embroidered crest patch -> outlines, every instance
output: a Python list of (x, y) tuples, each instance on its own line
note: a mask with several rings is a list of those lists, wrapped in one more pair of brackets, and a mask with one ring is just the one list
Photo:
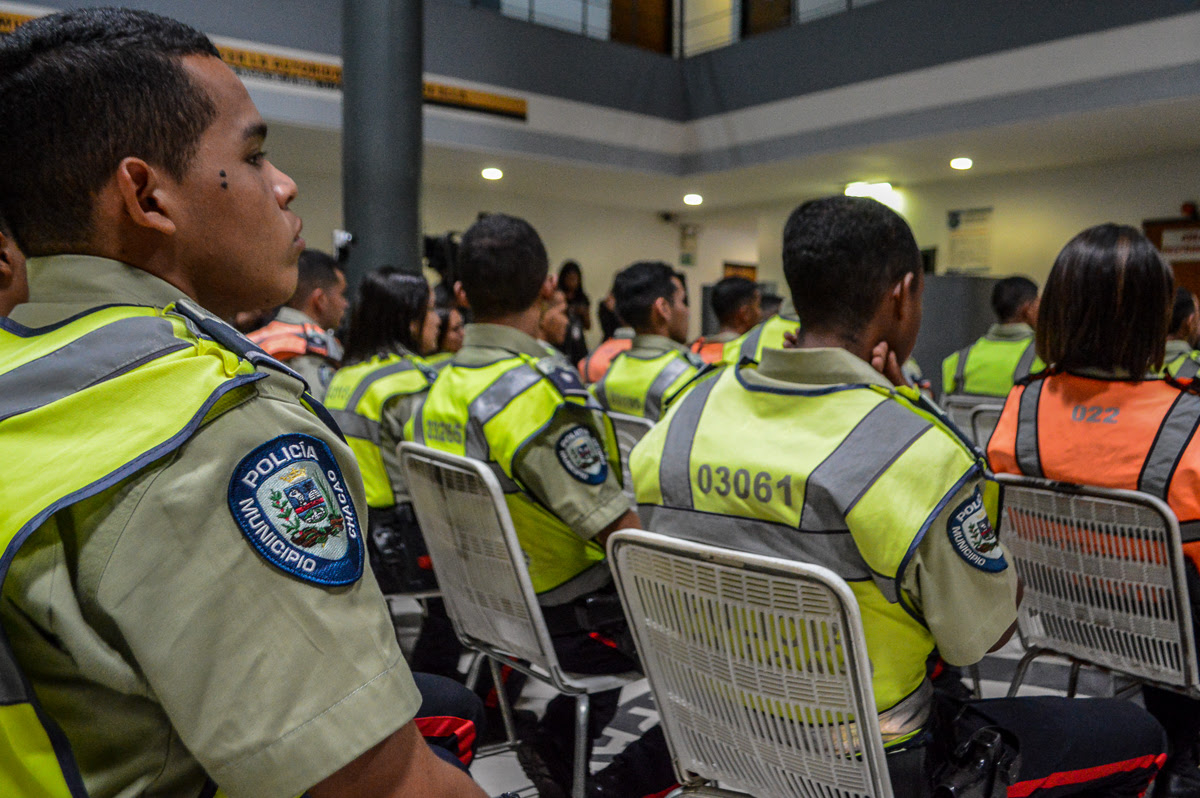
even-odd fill
[(577, 425), (565, 432), (559, 439), (556, 445), (556, 453), (559, 460), (571, 476), (581, 482), (591, 485), (598, 485), (606, 480), (608, 472), (608, 463), (603, 448), (591, 430), (584, 426)]
[(364, 548), (357, 515), (336, 460), (324, 442), (309, 435), (289, 434), (280, 436), (256, 448), (239, 462), (231, 479), (228, 495), (231, 511), (246, 537), (262, 557), (277, 568), (306, 581), (331, 586), (351, 584), (361, 578), (364, 562)]
[(1000, 572), (1008, 567), (996, 532), (992, 526), (985, 508), (981, 492), (977, 487), (972, 495), (955, 509), (947, 522), (947, 530), (949, 538), (957, 553), (970, 564), (978, 569), (990, 572)]

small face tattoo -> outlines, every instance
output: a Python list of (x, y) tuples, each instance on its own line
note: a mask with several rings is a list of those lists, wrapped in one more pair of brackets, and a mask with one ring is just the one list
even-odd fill
[(221, 186), (222, 189), (228, 189), (228, 182), (224, 179), (227, 175), (225, 170), (220, 170), (219, 175), (222, 179)]

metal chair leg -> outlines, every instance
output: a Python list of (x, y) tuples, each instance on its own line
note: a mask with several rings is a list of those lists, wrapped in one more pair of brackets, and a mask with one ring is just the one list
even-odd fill
[(1081, 662), (1073, 660), (1069, 674), (1067, 697), (1073, 699), (1076, 695), (1081, 664)]
[(572, 789), (572, 798), (585, 798), (587, 778), (590, 772), (588, 752), (590, 747), (590, 731), (589, 726), (590, 704), (589, 696), (585, 693), (576, 696), (576, 716), (574, 766), (574, 775)]
[(469, 689), (473, 691), (477, 688), (481, 674), (484, 661), (490, 658), (478, 651), (472, 651), (472, 656), (465, 682), (465, 686)]
[(1038, 648), (1032, 648), (1026, 652), (1019, 662), (1012, 682), (1007, 692), (1006, 697), (1010, 698), (1015, 697), (1020, 686), (1024, 679), (1029, 666), (1034, 659), (1042, 653), (1042, 650)]
[(487, 657), (500, 708), (507, 739), (509, 743), (515, 745), (517, 741), (514, 717), (511, 705), (503, 680), (499, 663), (491, 657)]
[(977, 663), (968, 666), (968, 672), (973, 682), (972, 696), (976, 699), (982, 699), (981, 686), (982, 680), (979, 665)]

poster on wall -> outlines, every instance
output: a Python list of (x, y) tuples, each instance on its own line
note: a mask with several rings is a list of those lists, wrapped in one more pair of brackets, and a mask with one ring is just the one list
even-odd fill
[(1200, 261), (1200, 228), (1193, 227), (1189, 228), (1164, 229), (1161, 234), (1160, 251), (1167, 261), (1173, 264), (1182, 262), (1187, 263)]
[(949, 230), (948, 271), (965, 272), (988, 272), (990, 267), (991, 233), (993, 209), (989, 207), (948, 211), (947, 222)]

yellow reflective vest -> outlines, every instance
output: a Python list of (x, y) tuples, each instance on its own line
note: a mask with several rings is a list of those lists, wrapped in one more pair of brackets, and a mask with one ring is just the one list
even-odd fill
[[(4, 480), (5, 501), (0, 502), (0, 585), (18, 549), (53, 513), (100, 493), (185, 443), (203, 425), (249, 398), (243, 387), (267, 375), (216, 341), (241, 336), (191, 303), (182, 300), (166, 310), (140, 306), (106, 306), (48, 328), (34, 330), (0, 318), (0, 463), (37, 462), (19, 478)], [(0, 633), (0, 796), (83, 798), (86, 793), (66, 737), (39, 707), (30, 684), (23, 678), (6, 637)], [(89, 425), (86, 436), (79, 434), (78, 418), (99, 416), (103, 422)]]
[(1029, 335), (1009, 337), (997, 335), (997, 330), (1011, 327), (1016, 325), (994, 325), (989, 333), (970, 345), (952, 354), (943, 361), (943, 394), (951, 395), (1006, 397), (1015, 383), (1033, 372), (1043, 369), (1046, 365), (1037, 357), (1032, 328), (1022, 325)]
[(617, 355), (602, 378), (591, 386), (591, 391), (602, 406), (609, 411), (657, 421), (666, 409), (706, 366), (699, 357), (690, 352), (668, 349), (649, 356), (633, 353), (639, 351), (639, 342), (635, 339), (633, 348)]
[(760, 362), (764, 348), (783, 348), (785, 333), (799, 331), (800, 321), (777, 314), (761, 322), (741, 336), (725, 345), (722, 362), (727, 365), (735, 365), (744, 360)]
[(391, 507), (396, 503), (391, 481), (380, 450), (382, 417), (385, 407), (398, 398), (425, 392), (437, 377), (437, 372), (418, 357), (410, 353), (373, 357), (366, 361), (340, 369), (331, 380), (323, 403), (337, 422), (354, 454), (362, 473), (369, 507), (379, 509)]
[(528, 568), (534, 590), (544, 604), (561, 604), (592, 592), (609, 578), (606, 567), (592, 568), (605, 559), (604, 548), (594, 540), (584, 540), (542, 504), (521, 483), (514, 464), (522, 450), (564, 409), (592, 429), (605, 449), (610, 468), (620, 473), (619, 453), (611, 421), (578, 380), (552, 358), (539, 359), (523, 353), (514, 353), (482, 367), (463, 367), (452, 361), (443, 369), (406, 431), (406, 438), (437, 449), (489, 463), (500, 482)]
[(905, 570), (933, 521), (960, 488), (983, 473), (976, 456), (939, 418), (918, 406), (919, 395), (911, 389), (892, 390), (874, 385), (768, 388), (742, 380), (741, 372), (751, 366), (725, 369), (718, 377), (697, 383), (633, 449), (630, 462), (640, 510), (648, 529), (708, 544), (822, 565), (845, 579), (858, 600), (873, 668), (873, 687), (885, 743), (894, 745), (916, 734), (929, 715), (932, 689), (926, 677), (926, 660), (936, 643), (901, 585)]

